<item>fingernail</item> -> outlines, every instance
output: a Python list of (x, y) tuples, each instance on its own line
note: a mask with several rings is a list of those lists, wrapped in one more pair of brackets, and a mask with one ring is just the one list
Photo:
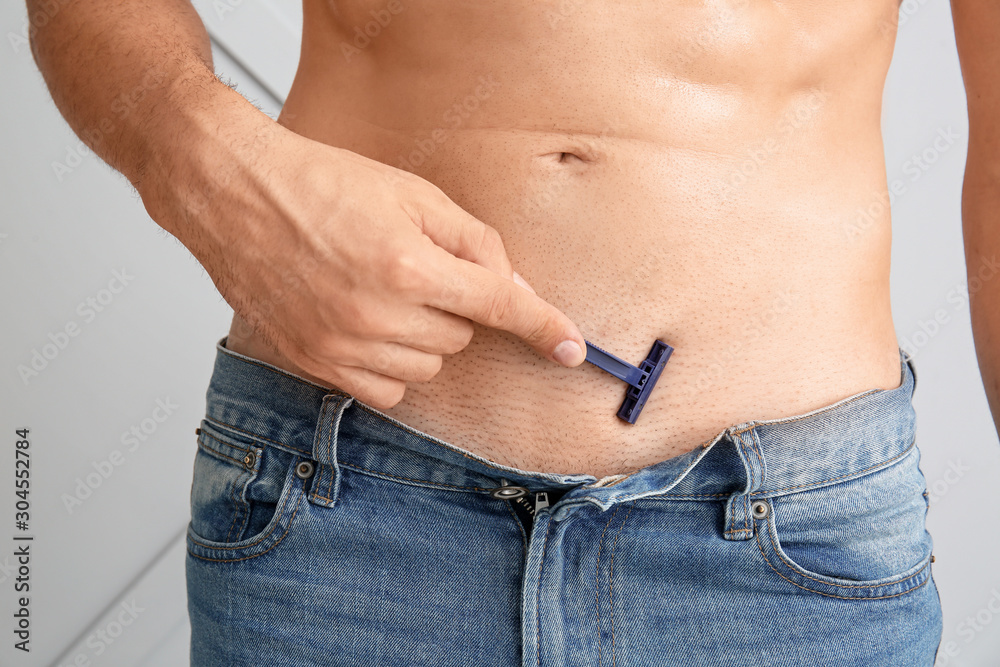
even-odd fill
[(526, 289), (530, 291), (534, 294), (536, 294), (535, 290), (515, 271), (513, 274), (513, 279), (515, 283)]
[(574, 366), (580, 363), (583, 359), (583, 353), (579, 345), (574, 340), (565, 340), (558, 344), (553, 353), (554, 358), (560, 363), (566, 366)]

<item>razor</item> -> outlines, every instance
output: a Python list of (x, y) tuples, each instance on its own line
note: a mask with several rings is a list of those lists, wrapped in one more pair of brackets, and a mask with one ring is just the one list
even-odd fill
[(630, 424), (634, 424), (660, 376), (674, 348), (659, 340), (655, 340), (651, 350), (644, 361), (637, 367), (585, 340), (587, 348), (586, 360), (624, 382), (628, 385), (625, 398), (617, 413), (618, 417)]

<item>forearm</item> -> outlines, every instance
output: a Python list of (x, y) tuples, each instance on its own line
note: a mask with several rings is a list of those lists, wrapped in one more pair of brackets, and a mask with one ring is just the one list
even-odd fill
[(963, 224), (973, 332), (979, 366), (995, 424), (1000, 432), (1000, 161), (995, 154), (987, 155), (975, 148), (989, 142), (979, 142), (973, 137), (966, 169), (962, 205)]
[(96, 154), (124, 175), (138, 191), (154, 220), (205, 261), (220, 241), (209, 242), (208, 237), (221, 237), (233, 230), (206, 229), (222, 220), (191, 211), (210, 179), (218, 180), (220, 164), (234, 164), (228, 157), (277, 124), (214, 76), (210, 40), (201, 20), (187, 0), (131, 0), (115, 2), (104, 0), (28, 0), (32, 51), (55, 102), (68, 124)]
[(966, 90), (970, 133), (962, 201), (963, 231), (973, 331), (980, 370), (994, 420), (1000, 434), (1000, 265), (1000, 115), (1000, 51), (995, 37), (1000, 26), (1000, 5), (989, 0), (951, 0), (959, 58)]

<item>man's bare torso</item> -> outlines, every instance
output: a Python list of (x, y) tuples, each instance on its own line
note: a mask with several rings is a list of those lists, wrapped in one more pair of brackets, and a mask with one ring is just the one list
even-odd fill
[[(896, 0), (636, 2), (398, 0), (306, 0), (302, 60), (280, 122), (300, 134), (411, 171), (436, 184), (462, 207), (500, 232), (514, 267), (541, 296), (567, 314), (588, 340), (636, 364), (658, 337), (676, 349), (637, 424), (629, 426), (615, 416), (626, 385), (590, 364), (567, 369), (542, 358), (512, 334), (479, 326), (469, 347), (448, 358), (433, 381), (410, 384), (401, 402), (384, 412), (420, 430), (504, 464), (532, 470), (605, 476), (637, 469), (693, 449), (730, 424), (802, 413), (864, 390), (899, 386), (900, 369), (889, 299), (890, 221), (880, 123), (883, 84), (895, 41)], [(309, 377), (254, 336), (242, 337), (236, 320), (229, 347)]]

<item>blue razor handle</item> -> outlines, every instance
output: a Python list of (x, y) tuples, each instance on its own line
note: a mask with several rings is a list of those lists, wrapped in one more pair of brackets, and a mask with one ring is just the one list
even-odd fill
[(625, 398), (617, 413), (619, 418), (631, 424), (635, 423), (648, 398), (660, 376), (673, 350), (671, 346), (659, 340), (655, 340), (652, 348), (646, 359), (637, 367), (601, 349), (586, 340), (587, 351), (586, 360), (628, 384)]

